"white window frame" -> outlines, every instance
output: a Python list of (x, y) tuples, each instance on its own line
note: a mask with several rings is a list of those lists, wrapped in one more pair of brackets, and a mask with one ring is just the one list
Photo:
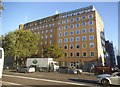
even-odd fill
[[(95, 56), (95, 52), (93, 51), (90, 51), (90, 57), (94, 57)], [(92, 52), (94, 53), (94, 56), (91, 55)]]
[(74, 24), (71, 24), (70, 27), (72, 30), (74, 28)]
[(70, 39), (70, 42), (74, 42), (74, 38), (72, 36)]
[[(80, 30), (76, 30), (76, 34), (80, 34)], [(78, 31), (79, 31), (79, 32), (78, 33)]]
[[(94, 31), (94, 29), (93, 28), (89, 28), (89, 32), (95, 32)], [(92, 30), (93, 31), (91, 31), (91, 30)]]
[[(86, 26), (86, 22), (83, 22), (82, 21), (82, 26)], [(83, 25), (83, 23), (85, 23), (85, 25)]]
[[(71, 18), (70, 21), (71, 22), (75, 22), (74, 21), (74, 18)], [(73, 21), (72, 21), (72, 20), (73, 20)]]
[[(94, 48), (94, 42), (91, 42), (90, 44), (89, 42), (89, 46), (92, 48)], [(93, 45), (93, 46), (92, 47), (92, 45)]]
[[(80, 44), (78, 44), (76, 44), (76, 47), (78, 50), (80, 48)], [(79, 48), (77, 48), (78, 45), (79, 45)]]
[[(82, 34), (85, 34), (86, 33), (86, 28), (84, 29), (82, 29)], [(85, 32), (83, 32), (84, 30)]]
[(62, 32), (60, 32), (59, 35), (59, 37), (62, 37)]
[[(88, 21), (89, 26), (93, 25), (93, 22), (94, 21)], [(90, 24), (91, 22), (92, 24)]]
[[(88, 44), (84, 43), (82, 44), (82, 48), (87, 48), (87, 45)], [(86, 47), (84, 47), (84, 44), (85, 44)]]
[[(89, 40), (95, 40), (94, 39), (94, 35), (89, 35)], [(92, 39), (91, 38), (92, 36)]]
[[(86, 36), (82, 36), (82, 41), (86, 41), (87, 40)], [(83, 39), (84, 37), (85, 39), (86, 40)]]
[[(79, 28), (80, 26), (80, 23), (77, 23), (76, 26), (76, 28)], [(77, 26), (78, 24), (79, 26)]]
[(72, 44), (70, 44), (70, 50), (72, 46), (72, 49), (74, 49), (74, 45)]
[(64, 38), (64, 41), (65, 43), (68, 42), (68, 38)]
[[(81, 20), (80, 19), (80, 17), (78, 17), (76, 18), (76, 22), (77, 21)], [(77, 20), (77, 18), (79, 19), (79, 20)]]
[(64, 36), (68, 36), (68, 32), (64, 32)]
[(62, 39), (59, 39), (59, 44), (62, 43)]
[[(70, 35), (75, 35), (74, 34), (74, 31), (71, 31), (70, 30)], [(73, 32), (72, 34), (71, 33), (72, 32)]]
[[(83, 51), (82, 54), (83, 57), (87, 57), (87, 51)], [(84, 52), (86, 52), (86, 56), (83, 55)]]
[(80, 37), (76, 37), (76, 41), (80, 41)]

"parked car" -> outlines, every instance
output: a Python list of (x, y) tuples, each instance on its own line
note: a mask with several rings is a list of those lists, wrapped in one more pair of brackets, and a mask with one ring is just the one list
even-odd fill
[(77, 74), (82, 74), (83, 70), (82, 72), (82, 69), (75, 69), (77, 70)]
[(78, 72), (76, 69), (67, 67), (59, 67), (58, 71), (59, 73), (72, 74), (77, 74)]
[(101, 74), (97, 76), (97, 82), (102, 84), (105, 85), (113, 84), (114, 85), (120, 85), (120, 72), (116, 72), (111, 75), (109, 74)]
[(30, 73), (35, 72), (35, 68), (33, 67), (28, 67), (24, 66), (26, 67), (19, 67), (17, 70), (17, 72)]

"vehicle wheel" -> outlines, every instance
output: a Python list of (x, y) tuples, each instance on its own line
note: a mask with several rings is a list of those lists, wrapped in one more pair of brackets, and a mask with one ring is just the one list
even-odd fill
[(101, 82), (102, 85), (109, 85), (109, 81), (107, 79), (103, 79)]
[(27, 70), (25, 70), (25, 73), (27, 73)]

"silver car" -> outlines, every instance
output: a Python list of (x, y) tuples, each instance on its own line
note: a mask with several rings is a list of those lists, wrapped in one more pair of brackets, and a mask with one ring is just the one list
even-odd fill
[(30, 73), (35, 72), (35, 68), (33, 67), (19, 67), (17, 70), (17, 72)]
[(97, 82), (102, 84), (105, 85), (113, 84), (114, 85), (120, 85), (120, 72), (116, 72), (111, 75), (109, 74), (102, 74), (97, 76)]

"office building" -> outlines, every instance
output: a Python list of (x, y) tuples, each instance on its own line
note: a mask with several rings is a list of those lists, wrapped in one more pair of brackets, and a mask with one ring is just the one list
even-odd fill
[[(63, 49), (65, 53), (64, 52), (65, 57), (64, 58), (60, 58), (58, 59), (60, 66), (74, 66), (78, 68), (82, 67), (87, 68), (91, 66), (92, 65), (100, 66), (104, 66), (104, 57), (105, 45), (104, 26), (102, 19), (97, 11), (94, 6), (90, 6), (86, 7), (58, 14), (41, 19), (26, 23), (24, 25), (20, 25), (23, 26), (21, 27), (27, 30), (31, 30), (32, 32), (40, 35), (39, 38), (40, 36), (39, 48), (41, 51), (42, 52), (45, 46), (48, 46), (52, 44), (54, 45), (58, 45), (61, 49)], [(41, 53), (41, 57), (43, 57), (42, 55)], [(83, 67), (86, 66), (88, 67)]]

